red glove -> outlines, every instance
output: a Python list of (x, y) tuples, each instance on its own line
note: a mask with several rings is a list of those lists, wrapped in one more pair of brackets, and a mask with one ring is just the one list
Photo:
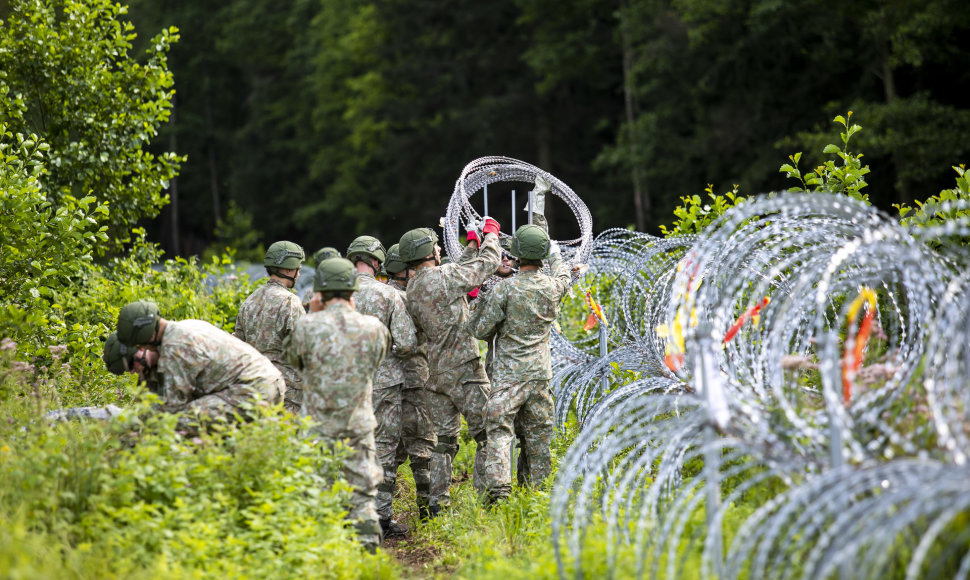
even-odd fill
[(486, 234), (492, 233), (498, 236), (500, 229), (500, 224), (494, 218), (488, 217), (484, 217), (484, 225), (482, 229), (483, 233)]
[(473, 229), (466, 231), (466, 238), (468, 243), (474, 241), (480, 245), (480, 240), (477, 232)]
[(467, 293), (469, 297), (473, 299), (477, 298), (480, 288), (476, 288), (471, 291)]

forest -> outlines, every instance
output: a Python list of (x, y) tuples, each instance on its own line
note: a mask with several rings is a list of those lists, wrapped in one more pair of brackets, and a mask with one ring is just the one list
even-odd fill
[[(178, 37), (166, 54), (172, 94), (150, 151), (180, 168), (161, 192), (171, 203), (141, 215), (143, 228), (171, 255), (190, 255), (231, 246), (240, 250), (288, 237), (311, 248), (343, 244), (359, 233), (394, 239), (412, 226), (437, 224), (461, 168), (477, 156), (502, 155), (525, 160), (561, 178), (589, 203), (598, 230), (617, 225), (655, 234), (682, 196), (702, 193), (706, 187), (755, 194), (786, 187), (776, 162), (790, 151), (805, 151), (807, 163), (817, 163), (830, 118), (851, 109), (867, 130), (856, 139), (877, 172), (870, 177), (872, 202), (885, 210), (935, 193), (951, 182), (949, 167), (968, 160), (970, 17), (959, 0), (852, 2), (835, 6), (815, 0), (615, 0), (454, 2), (323, 0), (237, 0), (231, 1), (133, 0), (124, 19), (133, 22), (132, 54), (136, 59), (160, 31)], [(9, 85), (24, 94), (29, 109), (22, 132), (38, 132), (46, 122), (37, 110), (38, 67), (20, 59), (4, 63)], [(0, 3), (0, 18), (20, 3)], [(569, 228), (568, 218), (559, 211), (559, 225)]]

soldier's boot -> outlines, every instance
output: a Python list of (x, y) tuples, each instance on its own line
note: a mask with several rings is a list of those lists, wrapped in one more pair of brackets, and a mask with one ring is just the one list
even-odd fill
[(490, 509), (496, 505), (508, 499), (511, 492), (511, 486), (499, 486), (499, 487), (488, 489), (483, 495), (484, 506), (488, 509)]
[(395, 520), (391, 519), (381, 519), (380, 524), (384, 538), (399, 537), (406, 536), (410, 530), (407, 526), (399, 523)]
[[(423, 508), (425, 513), (429, 513), (429, 507), (431, 503), (431, 485), (430, 458), (424, 459), (417, 459), (411, 458), (411, 468), (415, 484), (416, 498), (420, 514)], [(423, 514), (421, 519), (427, 519)]]
[(376, 553), (377, 548), (381, 546), (383, 539), (382, 529), (378, 522), (370, 521), (358, 521), (353, 524), (357, 533), (358, 539), (367, 552), (372, 553)]
[(419, 518), (423, 521), (427, 521), (436, 517), (440, 512), (440, 505), (436, 503), (431, 504), (418, 502)]
[(458, 437), (439, 435), (437, 439), (437, 445), (432, 456), (430, 465), (431, 477), (431, 495), (429, 504), (447, 508), (450, 504), (450, 486), (452, 482), (452, 471), (453, 459), (456, 455), (458, 450)]

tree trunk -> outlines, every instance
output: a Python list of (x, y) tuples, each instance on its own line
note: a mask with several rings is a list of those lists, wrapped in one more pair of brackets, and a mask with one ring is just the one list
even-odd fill
[(209, 91), (209, 77), (205, 76), (204, 83), (205, 88), (204, 93), (204, 111), (207, 140), (207, 151), (210, 179), (210, 187), (213, 207), (214, 223), (218, 223), (221, 218), (220, 198), (218, 174), (216, 159), (214, 127), (212, 119), (211, 102)]
[[(897, 144), (893, 146), (892, 157), (897, 177), (895, 190), (897, 203), (912, 203), (912, 198), (909, 185), (903, 173), (906, 161), (905, 154)], [(890, 61), (890, 56), (888, 42), (883, 42), (881, 49), (882, 78), (886, 103), (891, 105), (897, 100), (897, 96), (893, 70)]]
[[(635, 127), (636, 113), (635, 97), (633, 93), (633, 76), (632, 71), (633, 53), (626, 20), (625, 10), (621, 10), (620, 19), (621, 17), (620, 28), (622, 40), (622, 57), (625, 109), (631, 167), (636, 229), (642, 232), (646, 230), (645, 217), (645, 212), (651, 209), (651, 201), (649, 196), (642, 186), (640, 163), (637, 152), (637, 145)], [(626, 7), (624, 2), (622, 8)]]
[[(174, 255), (181, 255), (182, 249), (180, 245), (179, 228), (179, 200), (178, 177), (177, 174), (170, 182), (170, 228), (171, 241)], [(173, 152), (177, 152), (177, 110), (176, 112), (177, 102), (173, 96), (170, 126), (169, 148)]]

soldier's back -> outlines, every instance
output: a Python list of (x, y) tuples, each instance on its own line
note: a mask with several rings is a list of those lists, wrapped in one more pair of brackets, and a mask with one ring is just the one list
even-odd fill
[(323, 434), (333, 438), (352, 437), (373, 429), (375, 425), (371, 399), (373, 379), (377, 368), (388, 353), (390, 340), (387, 328), (376, 318), (356, 312), (345, 302), (337, 302), (327, 306), (324, 310), (307, 315), (298, 322), (292, 334), (288, 348), (291, 359), (302, 372), (304, 380), (304, 411), (320, 423), (318, 428)]
[(277, 365), (285, 365), (282, 349), (285, 338), (291, 332), (296, 320), (302, 317), (304, 312), (300, 299), (282, 284), (271, 280), (254, 291), (240, 306), (236, 321), (235, 335), (253, 346)]
[[(275, 385), (280, 373), (270, 361), (252, 346), (207, 322), (191, 320), (168, 321), (159, 350), (158, 372), (165, 377), (164, 386), (165, 392), (175, 388), (186, 394), (190, 399), (224, 390), (234, 385), (244, 384)], [(260, 393), (273, 404), (283, 393)]]

